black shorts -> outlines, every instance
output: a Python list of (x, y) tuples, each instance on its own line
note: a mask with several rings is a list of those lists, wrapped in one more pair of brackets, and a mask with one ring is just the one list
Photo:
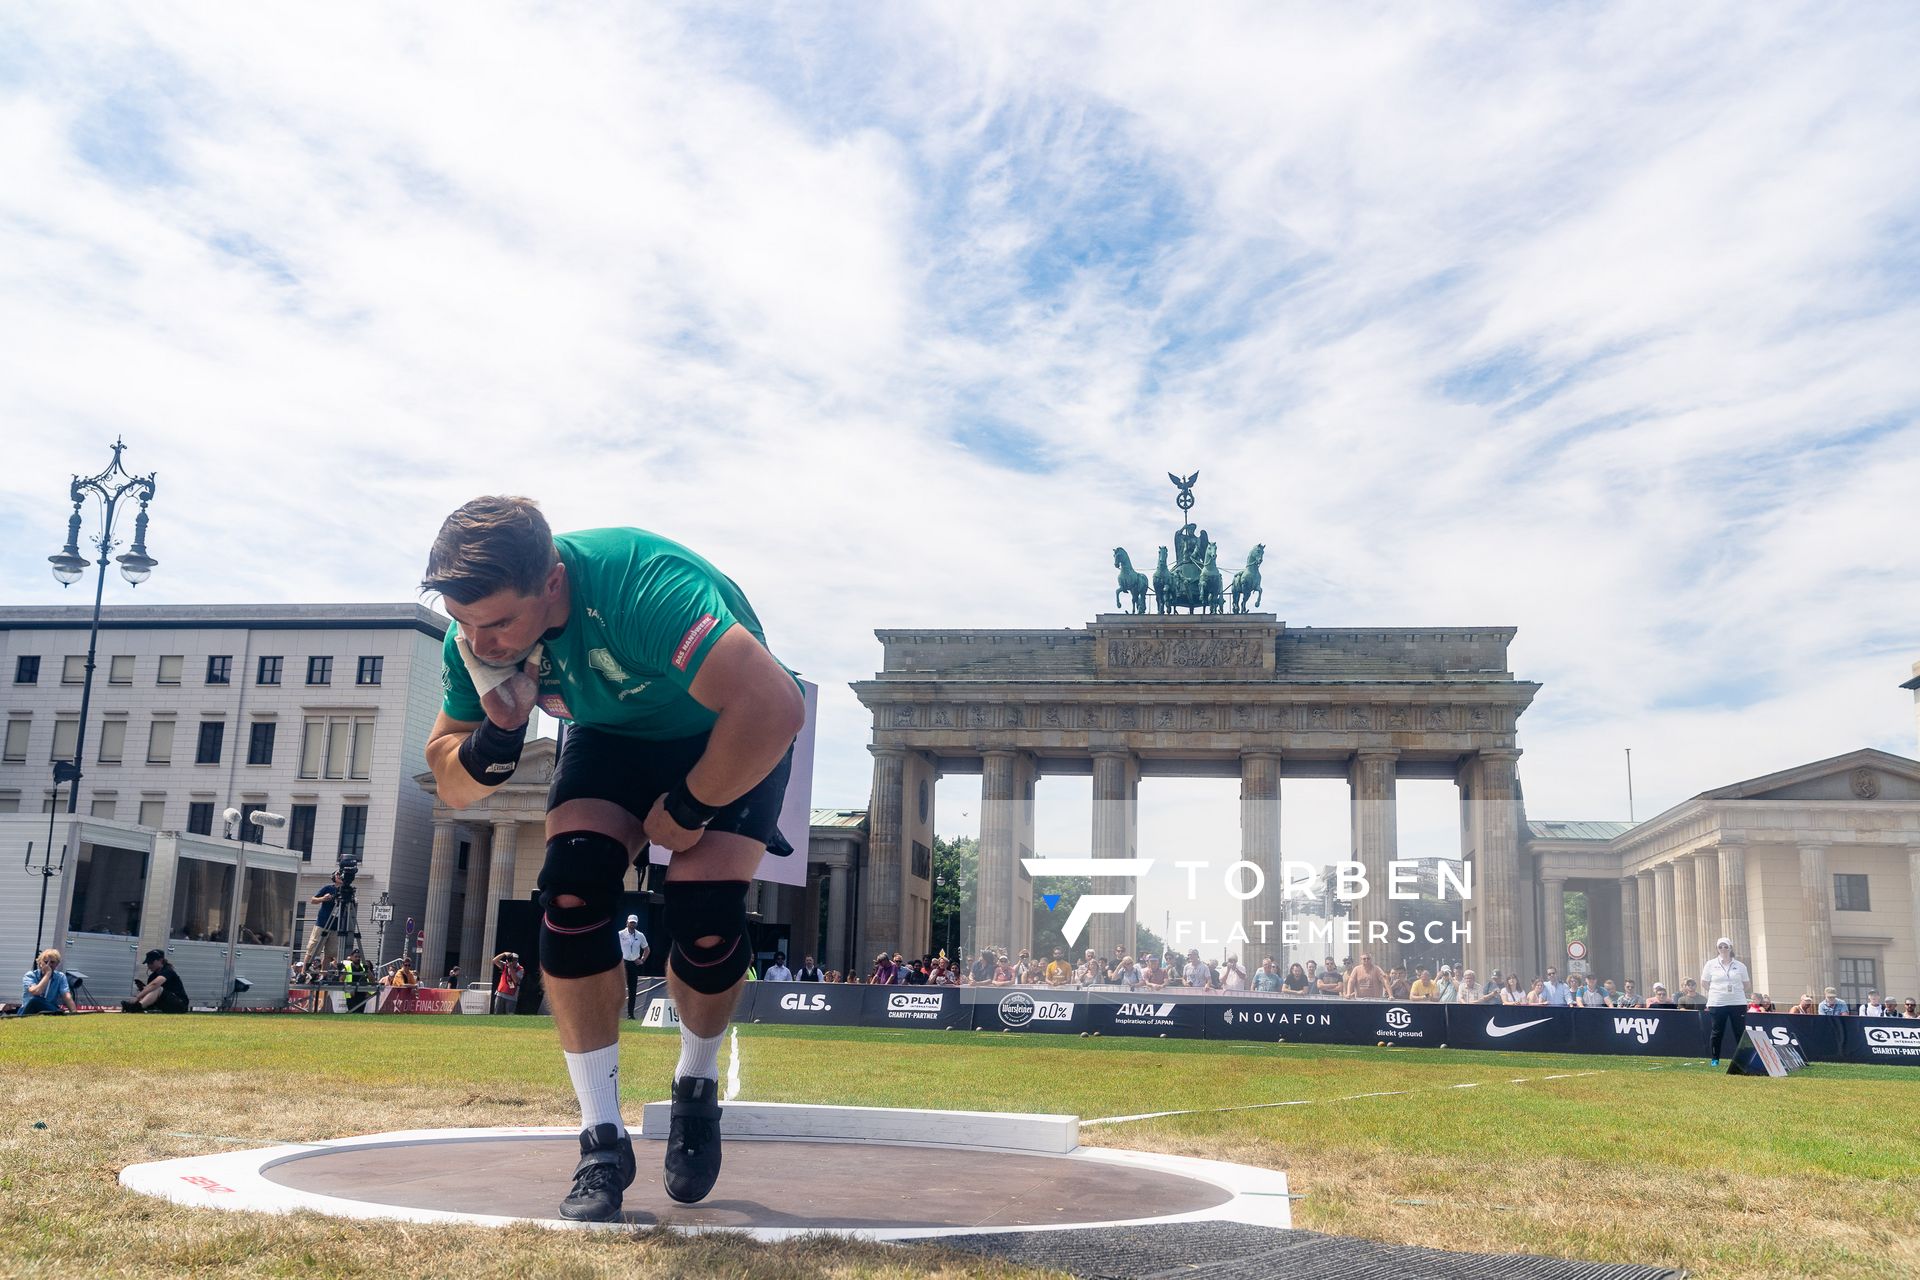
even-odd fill
[[(708, 734), (673, 740), (646, 740), (576, 725), (568, 730), (549, 793), (549, 811), (570, 800), (589, 798), (615, 802), (643, 822), (657, 799), (682, 781), (706, 750)], [(777, 830), (792, 761), (792, 746), (765, 779), (718, 812), (706, 830), (744, 835), (768, 845), (770, 851), (783, 856), (793, 849)]]

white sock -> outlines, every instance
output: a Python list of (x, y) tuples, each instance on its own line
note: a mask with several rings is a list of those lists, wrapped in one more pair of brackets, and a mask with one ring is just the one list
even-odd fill
[(701, 1076), (718, 1081), (718, 1058), (725, 1035), (725, 1031), (708, 1038), (697, 1036), (683, 1023), (680, 1029), (681, 1049), (680, 1057), (674, 1073), (676, 1079), (688, 1076)]
[(618, 1042), (583, 1054), (563, 1053), (581, 1108), (583, 1129), (607, 1123), (614, 1124), (621, 1135), (627, 1132), (620, 1116)]

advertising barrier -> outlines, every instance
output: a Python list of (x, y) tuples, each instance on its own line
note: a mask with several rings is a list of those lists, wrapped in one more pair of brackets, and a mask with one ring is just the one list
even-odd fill
[[(961, 1029), (1014, 1033), (1109, 1035), (1372, 1046), (1447, 1047), (1494, 1051), (1704, 1057), (1709, 1047), (1710, 1018), (1699, 1010), (1606, 1009), (1291, 999), (1267, 996), (1030, 987), (973, 988), (760, 982), (748, 985), (735, 1019), (776, 1024)], [(1834, 1061), (1920, 1066), (1920, 1021), (1749, 1013), (1745, 1023), (1776, 1047), (1794, 1049), (1808, 1062)], [(674, 1026), (663, 999), (649, 1006), (647, 1026)]]

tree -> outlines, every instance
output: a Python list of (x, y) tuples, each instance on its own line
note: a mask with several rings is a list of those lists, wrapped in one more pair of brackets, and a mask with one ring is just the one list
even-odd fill
[(936, 835), (933, 841), (933, 862), (934, 884), (930, 910), (930, 936), (936, 950), (944, 949), (949, 956), (957, 957), (962, 938), (961, 925), (973, 888), (978, 880), (978, 840), (972, 837), (948, 840)]
[[(1075, 951), (1066, 941), (1061, 929), (1079, 898), (1093, 889), (1090, 877), (1048, 877), (1046, 892), (1059, 895), (1056, 906), (1050, 911), (1037, 886), (1033, 906), (1033, 956), (1040, 958), (1051, 958), (1053, 949), (1058, 948), (1071, 957)], [(1084, 936), (1080, 939), (1082, 951), (1086, 940)]]
[(1150, 955), (1164, 955), (1168, 949), (1166, 942), (1143, 922), (1136, 920), (1135, 959)]

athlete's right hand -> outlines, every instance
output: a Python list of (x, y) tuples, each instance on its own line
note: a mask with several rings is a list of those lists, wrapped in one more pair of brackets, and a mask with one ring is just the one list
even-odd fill
[(519, 671), (502, 683), (479, 698), (489, 720), (502, 729), (517, 730), (527, 723), (535, 707), (538, 694), (537, 669), (533, 660), (528, 660)]

